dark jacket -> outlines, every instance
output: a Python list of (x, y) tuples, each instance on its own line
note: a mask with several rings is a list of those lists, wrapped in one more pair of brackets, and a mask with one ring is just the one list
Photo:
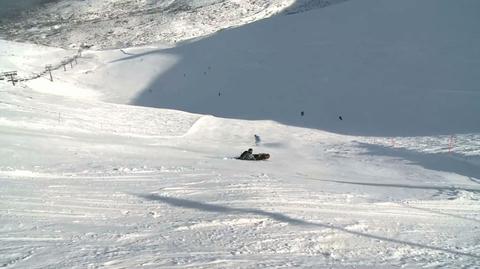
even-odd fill
[(253, 154), (251, 153), (253, 152), (245, 151), (244, 151), (239, 158), (239, 159), (244, 160), (256, 160)]

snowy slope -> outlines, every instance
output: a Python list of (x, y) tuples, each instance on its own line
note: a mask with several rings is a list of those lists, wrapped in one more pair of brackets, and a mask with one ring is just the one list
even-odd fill
[[(206, 35), (227, 28), (241, 25), (266, 18), (283, 12), (294, 13), (327, 6), (341, 2), (346, 0), (196, 0), (192, 1), (178, 0), (161, 1), (157, 0), (87, 0), (83, 1), (65, 0), (56, 1), (26, 0), (12, 2), (8, 1), (0, 1), (0, 15), (5, 14), (0, 25), (0, 35), (11, 40), (23, 41), (60, 47), (76, 47), (84, 43), (95, 45), (96, 48), (119, 48), (155, 42), (172, 43)], [(45, 2), (48, 4), (39, 5)]]
[[(0, 80), (0, 268), (290, 268), (480, 268), (480, 133), (474, 115), (478, 115), (478, 84), (474, 75), (479, 65), (477, 28), (471, 26), (478, 3), (471, 1), (364, 1), (351, 1), (318, 11), (274, 18), (176, 47), (154, 46), (105, 51), (84, 51), (77, 64), (53, 71), (53, 83), (45, 76), (13, 86)], [(28, 77), (78, 52), (0, 40), (0, 71), (19, 70), (19, 77)], [(243, 162), (232, 159), (250, 146), (257, 152), (270, 152), (272, 159), (262, 162)], [(397, 109), (404, 100), (392, 94), (402, 94), (415, 101), (407, 109), (425, 113), (409, 119)], [(456, 89), (448, 98), (450, 107), (437, 105), (431, 98), (446, 98), (439, 93), (446, 89)], [(311, 115), (320, 118), (325, 114), (332, 117), (320, 123), (312, 121)], [(424, 72), (415, 77), (408, 69), (415, 65)], [(337, 120), (338, 112), (330, 108), (342, 106), (343, 121)], [(441, 17), (453, 19), (436, 31)], [(372, 120), (371, 129), (362, 129), (362, 120)], [(412, 26), (424, 16), (430, 23)], [(262, 141), (256, 146), (253, 135), (258, 133)], [(394, 71), (410, 82), (401, 83)], [(390, 85), (384, 93), (376, 85)], [(413, 38), (397, 38), (400, 32)], [(430, 119), (435, 110), (439, 122)], [(395, 34), (386, 30), (397, 25)], [(421, 33), (429, 33), (428, 38), (420, 39)], [(319, 65), (318, 57), (329, 66)], [(408, 14), (410, 20), (398, 20)], [(393, 117), (397, 125), (387, 123)], [(429, 47), (428, 54), (419, 48)]]
[[(469, 170), (449, 171), (428, 167), (431, 156), (414, 154), (420, 162), (413, 164), (401, 156), (402, 150), (379, 145), (359, 143), (358, 138), (341, 136), (314, 130), (291, 127), (268, 121), (255, 122), (223, 119), (168, 110), (114, 105), (88, 99), (66, 98), (2, 85), (0, 142), (1, 154), (0, 181), (1, 246), (0, 263), (7, 268), (81, 267), (214, 268), (302, 267), (367, 268), (440, 266), (445, 267), (479, 267), (478, 224), (480, 217), (478, 177), (468, 176)], [(254, 150), (271, 152), (272, 160), (265, 162), (251, 163), (229, 159), (247, 147), (253, 146), (253, 133), (259, 133), (264, 141)], [(455, 164), (455, 157), (446, 155), (447, 164)], [(470, 172), (480, 170), (477, 164)]]
[[(80, 78), (91, 86), (106, 90), (109, 101), (146, 106), (179, 109), (191, 112), (231, 118), (255, 120), (270, 119), (291, 125), (315, 128), (347, 134), (385, 136), (450, 135), (476, 133), (480, 132), (480, 90), (479, 85), (480, 61), (479, 2), (467, 0), (455, 5), (449, 1), (354, 1), (295, 15), (278, 17), (230, 30), (172, 48), (136, 48), (110, 52), (109, 58), (98, 56), (105, 66)], [(129, 77), (126, 81), (115, 78)], [(143, 72), (131, 72), (139, 69)]]

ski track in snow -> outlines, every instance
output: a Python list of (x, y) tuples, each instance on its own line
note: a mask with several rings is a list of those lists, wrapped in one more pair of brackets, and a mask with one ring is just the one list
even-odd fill
[[(480, 137), (479, 133), (409, 137), (368, 137), (339, 135), (318, 130), (283, 125), (269, 120), (254, 121), (226, 119), (171, 110), (125, 105), (132, 98), (132, 85), (146, 82), (154, 72), (139, 72), (137, 80), (124, 79), (114, 62), (129, 53), (149, 51), (143, 47), (124, 51), (85, 52), (78, 65), (68, 71), (56, 70), (53, 84), (43, 77), (13, 87), (0, 80), (0, 267), (7, 268), (302, 268), (480, 268)], [(0, 41), (1, 67), (29, 76), (42, 70), (46, 62), (58, 63), (58, 59), (72, 55), (71, 51), (4, 41)], [(182, 22), (216, 9), (222, 2), (215, 2), (183, 18), (164, 31), (178, 31), (160, 37), (165, 39), (182, 39), (212, 32), (219, 28), (195, 25), (190, 30)], [(269, 16), (284, 9), (290, 1), (283, 1), (259, 14), (257, 9), (269, 1), (253, 1), (249, 17), (235, 9), (224, 27)], [(249, 147), (255, 147), (256, 152), (270, 152), (273, 158), (264, 162), (241, 162), (232, 158)], [(174, 56), (154, 55), (126, 67), (155, 66), (158, 60), (166, 70), (177, 61)], [(114, 83), (126, 92), (94, 87)], [(43, 18), (41, 14), (32, 21), (42, 24), (59, 18)], [(33, 40), (49, 29), (33, 29)], [(310, 1), (299, 1), (299, 9), (309, 9)], [(138, 43), (159, 39), (145, 35)], [(262, 141), (256, 145), (252, 134), (260, 134)], [(66, 40), (53, 38), (48, 42), (65, 44)], [(87, 12), (85, 16), (98, 19), (99, 14)], [(113, 39), (99, 45), (110, 46)], [(82, 82), (83, 74), (93, 74)], [(113, 21), (107, 20), (97, 23), (108, 24)], [(23, 31), (14, 35), (30, 35)], [(125, 34), (118, 33), (122, 41)]]
[[(270, 268), (331, 266), (377, 268), (392, 266), (416, 267), (420, 266), (467, 267), (480, 266), (478, 242), (480, 189), (476, 177), (466, 181), (465, 176), (433, 171), (402, 161), (410, 156), (441, 154), (440, 158), (454, 158), (475, 168), (478, 148), (474, 142), (476, 135), (458, 135), (456, 147), (449, 153), (447, 137), (394, 138), (395, 144), (390, 146), (391, 138), (349, 137), (271, 123), (221, 119), (171, 110), (136, 107), (102, 102), (83, 97), (46, 94), (25, 86), (20, 90), (7, 85), (1, 85), (0, 149), (2, 156), (11, 156), (0, 164), (0, 223), (0, 266), (10, 268), (78, 267), (213, 268)], [(265, 128), (273, 132), (259, 144), (259, 150), (271, 151), (275, 157), (270, 161), (252, 165), (223, 157), (241, 150), (237, 144), (249, 145), (248, 138), (232, 135), (242, 130), (261, 130)]]
[[(480, 219), (478, 203), (468, 199), (444, 201), (384, 203), (351, 202), (342, 194), (310, 192), (301, 187), (281, 182), (274, 177), (264, 174), (247, 174), (221, 175), (210, 169), (178, 167), (131, 172), (113, 171), (99, 175), (94, 171), (81, 175), (62, 177), (51, 176), (43, 179), (15, 175), (11, 178), (3, 179), (0, 195), (3, 199), (1, 214), (4, 225), (1, 230), (2, 264), (6, 266), (16, 265), (27, 268), (40, 268), (44, 266), (69, 267), (107, 266), (112, 267), (135, 267), (141, 265), (149, 267), (233, 267), (248, 268), (262, 266), (269, 267), (324, 264), (329, 266), (340, 262), (345, 266), (391, 265), (404, 266), (411, 264), (429, 266), (443, 260), (445, 266), (465, 265), (478, 266), (478, 246), (471, 245), (466, 237), (465, 248), (449, 244), (458, 244), (450, 229), (460, 230), (479, 225)], [(55, 257), (61, 255), (62, 259), (54, 261)]]
[[(364, 155), (363, 138), (350, 138), (296, 127), (291, 142), (265, 143), (265, 150), (272, 150), (280, 162), (284, 146), (300, 158), (304, 151), (319, 158), (319, 162), (310, 160), (316, 169), (307, 166), (295, 173), (288, 167), (283, 170), (273, 160), (249, 165), (235, 160), (209, 156), (213, 141), (221, 141), (226, 148), (239, 143), (221, 131), (227, 123), (231, 130), (273, 123), (251, 123), (173, 111), (134, 107), (97, 102), (86, 110), (87, 101), (45, 95), (25, 89), (18, 93), (17, 88), (5, 87), (0, 107), (6, 120), (2, 121), (1, 135), (2, 154), (13, 154), (13, 160), (4, 162), (0, 168), (1, 199), (0, 264), (4, 267), (26, 268), (61, 267), (82, 267), (211, 268), (267, 268), (331, 266), (339, 264), (343, 267), (424, 266), (479, 266), (478, 229), (480, 222), (480, 188), (459, 179), (457, 186), (439, 184), (438, 179), (449, 180), (449, 176), (411, 168), (402, 176), (406, 182), (391, 184), (394, 190), (390, 190), (387, 182), (375, 183), (376, 175), (369, 172), (370, 166), (384, 176), (382, 169), (392, 172), (403, 164), (395, 162), (389, 167), (391, 159)], [(326, 172), (338, 162), (344, 162), (345, 175), (335, 169), (334, 174), (314, 174), (320, 164)], [(395, 194), (395, 188), (412, 188), (426, 192), (419, 197), (415, 193)], [(140, 124), (152, 117), (157, 118), (155, 124)], [(357, 161), (363, 166), (366, 174), (356, 171)], [(50, 141), (45, 147), (49, 152), (38, 149), (44, 141)], [(425, 176), (432, 176), (432, 185), (426, 185)], [(303, 159), (290, 167), (302, 167)], [(278, 131), (289, 127), (269, 126)], [(98, 115), (106, 125), (97, 124)], [(386, 196), (377, 193), (383, 186)], [(352, 174), (360, 178), (350, 183)], [(57, 113), (64, 114), (64, 119), (58, 120)], [(128, 120), (122, 121), (122, 112)], [(125, 130), (135, 126), (131, 133)], [(423, 188), (417, 181), (421, 177)], [(473, 233), (462, 234), (467, 229)]]

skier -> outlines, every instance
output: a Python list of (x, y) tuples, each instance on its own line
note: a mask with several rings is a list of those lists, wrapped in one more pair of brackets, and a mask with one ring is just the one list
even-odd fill
[(255, 134), (254, 136), (255, 140), (255, 145), (257, 146), (261, 143), (261, 139), (259, 135)]
[(246, 152), (245, 150), (238, 159), (243, 160), (256, 160), (253, 154), (253, 149), (249, 148)]
[(266, 160), (270, 158), (270, 154), (266, 153), (263, 153), (253, 154), (253, 151), (250, 147), (248, 150), (242, 153), (240, 157), (239, 157), (235, 159), (244, 160), (253, 160), (255, 161)]

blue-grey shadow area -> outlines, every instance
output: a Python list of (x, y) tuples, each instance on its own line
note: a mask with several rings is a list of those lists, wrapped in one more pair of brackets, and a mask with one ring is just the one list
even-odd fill
[(439, 211), (426, 208), (422, 208), (409, 205), (403, 203), (399, 205), (401, 205), (406, 208), (417, 210), (438, 215), (455, 218), (459, 219), (464, 220), (475, 222), (480, 224), (480, 220), (478, 219), (471, 218), (458, 215)]
[(478, 76), (480, 69), (480, 34), (478, 30), (480, 19), (476, 10), (480, 10), (480, 1), (463, 1), (459, 4), (447, 1), (349, 1), (327, 7), (289, 16), (277, 16), (236, 28), (227, 29), (206, 37), (182, 43), (174, 48), (153, 50), (117, 60), (114, 64), (125, 64), (143, 57), (158, 55), (170, 55), (178, 60), (171, 68), (155, 77), (131, 104), (142, 106), (173, 109), (228, 118), (252, 120), (272, 120), (288, 125), (320, 129), (350, 135), (393, 136), (406, 136), (475, 133), (480, 132), (480, 83)]
[(342, 180), (330, 179), (323, 179), (308, 177), (303, 178), (307, 179), (326, 182), (331, 183), (335, 183), (352, 185), (356, 185), (369, 187), (394, 188), (406, 189), (423, 190), (432, 190), (440, 192), (445, 191), (457, 192), (458, 191), (466, 191), (475, 193), (480, 194), (480, 189), (472, 188), (465, 188), (453, 186), (434, 186), (420, 185), (398, 184), (383, 183), (365, 182), (359, 182)]
[(277, 221), (286, 223), (293, 225), (304, 226), (314, 228), (325, 228), (343, 232), (354, 235), (397, 244), (406, 245), (413, 247), (426, 249), (444, 252), (456, 255), (465, 256), (475, 258), (480, 258), (479, 255), (443, 248), (418, 243), (391, 238), (353, 231), (333, 225), (307, 221), (290, 217), (281, 213), (265, 211), (265, 210), (245, 208), (237, 208), (212, 204), (180, 198), (170, 197), (153, 194), (148, 194), (144, 195), (136, 195), (145, 200), (161, 202), (171, 206), (195, 210), (224, 214), (252, 214), (267, 217)]
[(480, 166), (472, 163), (468, 161), (467, 156), (463, 156), (447, 153), (425, 153), (399, 148), (394, 148), (378, 145), (363, 143), (359, 143), (359, 147), (365, 149), (364, 155), (381, 156), (394, 157), (406, 160), (414, 165), (418, 165), (430, 170), (440, 171), (458, 174), (468, 178), (475, 183), (480, 183)]
[(7, 18), (9, 18), (14, 17), (18, 15), (22, 12), (33, 10), (42, 6), (49, 3), (59, 2), (61, 0), (5, 0), (0, 2), (0, 17)]
[(282, 13), (288, 15), (298, 14), (299, 13), (308, 11), (320, 8), (324, 8), (331, 5), (338, 4), (349, 0), (296, 0), (292, 5), (285, 9)]

